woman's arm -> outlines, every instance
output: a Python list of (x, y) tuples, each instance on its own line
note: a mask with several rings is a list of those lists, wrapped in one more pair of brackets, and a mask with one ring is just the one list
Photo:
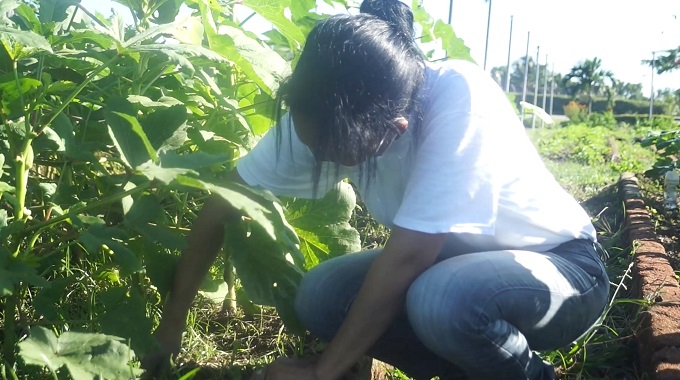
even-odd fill
[[(241, 215), (239, 211), (231, 206), (220, 197), (213, 194), (204, 204), (193, 224), (187, 239), (188, 243), (186, 248), (183, 252), (174, 273), (170, 294), (164, 306), (162, 319), (155, 332), (155, 336), (160, 346), (160, 351), (148, 359), (145, 367), (150, 371), (160, 371), (162, 366), (166, 365), (168, 356), (178, 354), (189, 308), (199, 289), (210, 267), (214, 262), (224, 242), (224, 226), (228, 223), (236, 223), (240, 221)], [(243, 183), (235, 169), (230, 178), (236, 182)]]
[(357, 361), (362, 357), (387, 329), (403, 308), (406, 293), (413, 281), (423, 272), (432, 265), (442, 248), (447, 234), (428, 234), (397, 227), (393, 231), (384, 249), (372, 265), (356, 299), (339, 331), (319, 360), (316, 367), (316, 378), (327, 380), (339, 379)]

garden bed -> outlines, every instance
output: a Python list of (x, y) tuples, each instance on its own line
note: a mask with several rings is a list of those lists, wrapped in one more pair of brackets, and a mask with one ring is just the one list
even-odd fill
[(661, 206), (662, 194), (659, 188), (650, 181), (644, 182), (646, 191), (641, 192), (638, 179), (631, 175), (622, 177), (620, 186), (626, 209), (626, 222), (629, 242), (635, 248), (635, 270), (634, 287), (639, 297), (649, 302), (649, 306), (643, 314), (636, 334), (639, 342), (639, 359), (642, 370), (652, 379), (680, 379), (680, 289), (676, 273), (678, 266), (678, 246), (677, 242), (680, 231), (677, 211), (667, 213)]

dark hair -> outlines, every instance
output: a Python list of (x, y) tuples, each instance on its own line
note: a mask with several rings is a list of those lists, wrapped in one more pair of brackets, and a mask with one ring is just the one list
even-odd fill
[(375, 155), (386, 135), (391, 132), (400, 133), (394, 121), (401, 116), (409, 121), (410, 127), (416, 129), (422, 118), (420, 108), (421, 89), (424, 82), (424, 58), (415, 42), (413, 28), (413, 15), (408, 7), (396, 0), (365, 0), (361, 7), (363, 14), (334, 16), (320, 22), (310, 33), (292, 76), (279, 89), (279, 101), (285, 102), (294, 117), (301, 116), (316, 129), (316, 144), (310, 147), (316, 159), (313, 175), (313, 182), (318, 185), (322, 164), (321, 157), (327, 157), (336, 162), (336, 173), (343, 158), (361, 163), (361, 177), (369, 180), (375, 173)]

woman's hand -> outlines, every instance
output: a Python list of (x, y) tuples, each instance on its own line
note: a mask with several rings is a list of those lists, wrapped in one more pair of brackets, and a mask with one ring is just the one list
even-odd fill
[(162, 376), (166, 372), (170, 369), (171, 359), (174, 360), (179, 353), (181, 348), (182, 333), (184, 329), (183, 326), (170, 326), (162, 321), (154, 334), (159, 347), (156, 351), (146, 355), (142, 360), (142, 368), (146, 371), (146, 375), (155, 378)]
[(316, 374), (316, 358), (312, 359), (294, 359), (282, 357), (277, 359), (272, 363), (267, 366), (260, 371), (255, 373), (251, 378), (251, 380), (319, 380), (322, 378)]

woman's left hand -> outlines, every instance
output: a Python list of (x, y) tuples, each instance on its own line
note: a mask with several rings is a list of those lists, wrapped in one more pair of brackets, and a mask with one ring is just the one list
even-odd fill
[(259, 372), (255, 373), (251, 378), (251, 380), (320, 380), (316, 373), (316, 359), (294, 359), (282, 357), (277, 359)]

